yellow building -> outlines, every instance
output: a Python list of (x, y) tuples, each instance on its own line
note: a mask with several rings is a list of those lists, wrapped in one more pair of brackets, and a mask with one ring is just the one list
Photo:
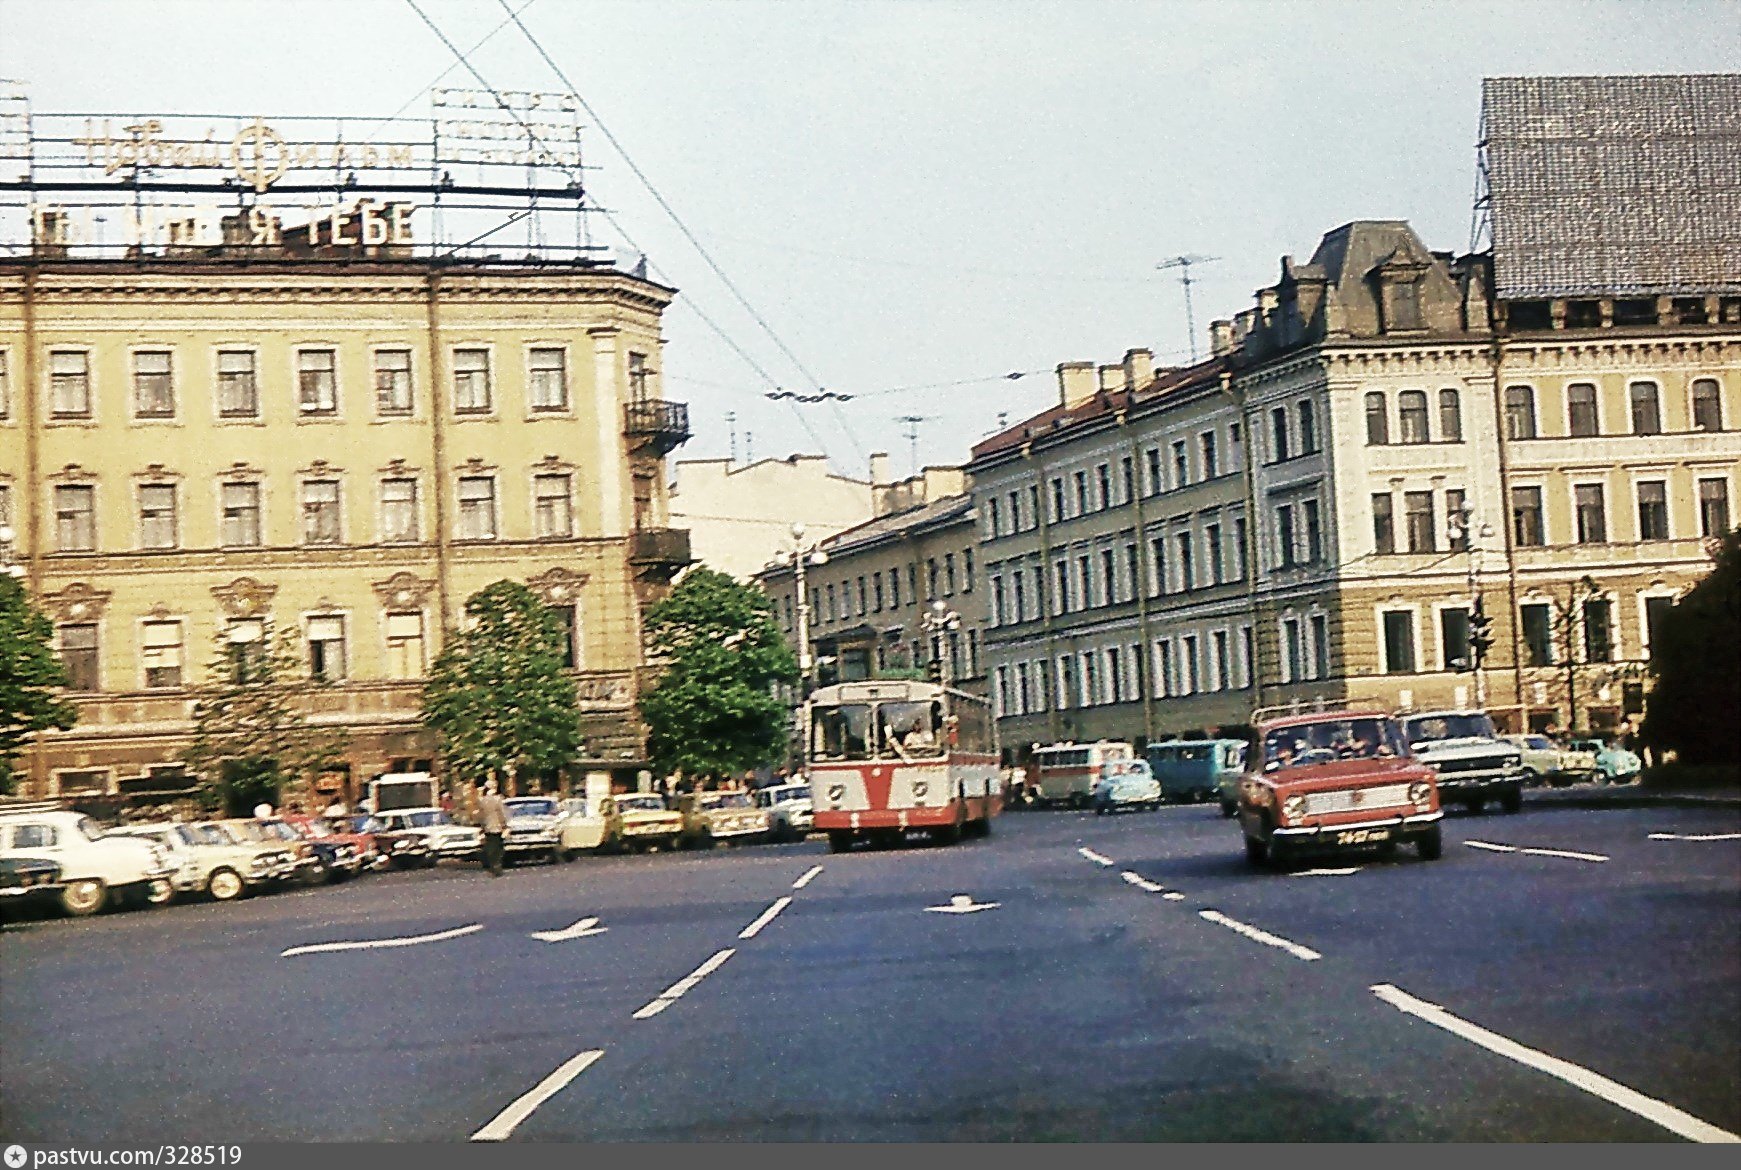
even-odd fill
[(10, 521), (32, 594), (52, 618), (80, 717), (74, 730), (43, 735), (24, 763), (37, 795), (171, 790), (189, 734), (190, 693), (220, 636), (247, 637), (262, 614), (300, 632), (311, 670), (328, 681), (318, 718), (351, 729), (349, 773), (328, 785), (348, 794), (372, 774), (435, 756), (433, 740), (418, 729), (419, 685), (470, 594), (499, 578), (527, 583), (568, 620), (587, 745), (576, 767), (631, 781), (644, 758), (636, 702), (641, 608), (689, 558), (686, 532), (668, 527), (663, 456), (688, 436), (687, 409), (661, 397), (660, 318), (673, 290), (601, 265), (413, 259), (375, 255), (293, 257), (288, 246), (276, 257), (228, 257), (221, 248), (137, 259), (69, 259), (52, 247), (0, 260), (0, 518)]

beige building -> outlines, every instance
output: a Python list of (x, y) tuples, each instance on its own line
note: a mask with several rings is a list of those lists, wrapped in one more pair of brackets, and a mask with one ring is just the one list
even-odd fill
[(792, 524), (802, 523), (808, 540), (820, 539), (873, 518), (873, 483), (836, 474), (829, 467), (827, 456), (793, 455), (785, 459), (766, 459), (739, 465), (727, 459), (674, 461), (670, 498), (671, 523), (690, 532), (694, 561), (748, 581), (792, 541)]
[(328, 785), (347, 794), (371, 774), (432, 758), (435, 744), (418, 729), (418, 688), (469, 594), (502, 577), (529, 584), (566, 620), (584, 716), (585, 755), (575, 766), (631, 780), (644, 755), (635, 704), (642, 608), (689, 559), (687, 534), (669, 521), (663, 457), (689, 434), (685, 407), (662, 398), (660, 317), (673, 291), (605, 267), (395, 259), (229, 258), (202, 250), (197, 259), (73, 260), (46, 254), (0, 261), (0, 504), (15, 529), (31, 592), (52, 617), (80, 719), (74, 730), (44, 735), (24, 763), (37, 795), (172, 790), (190, 727), (189, 685), (198, 681), (219, 637), (249, 637), (262, 615), (299, 632), (310, 669), (325, 681), (318, 718), (351, 729), (349, 770)]

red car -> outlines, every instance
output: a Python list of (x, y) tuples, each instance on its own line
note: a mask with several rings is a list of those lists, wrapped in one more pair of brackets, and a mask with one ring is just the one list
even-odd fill
[(371, 836), (351, 830), (347, 824), (304, 814), (284, 814), (281, 819), (306, 840), (318, 847), (328, 880), (352, 876), (375, 867), (378, 862), (376, 846)]

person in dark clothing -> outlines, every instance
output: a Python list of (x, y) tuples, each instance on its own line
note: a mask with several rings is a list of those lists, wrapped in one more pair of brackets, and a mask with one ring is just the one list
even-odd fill
[(498, 793), (495, 781), (487, 781), (480, 803), (480, 825), (482, 832), (482, 847), (484, 864), (494, 878), (503, 874), (504, 838), (508, 818), (504, 801)]

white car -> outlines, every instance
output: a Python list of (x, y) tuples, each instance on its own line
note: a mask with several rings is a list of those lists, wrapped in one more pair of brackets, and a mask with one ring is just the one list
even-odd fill
[(110, 902), (161, 905), (173, 898), (172, 867), (162, 848), (150, 841), (108, 837), (91, 817), (71, 811), (55, 810), (0, 815), (0, 856), (31, 858), (58, 863), (64, 887), (58, 901), (68, 915), (84, 916), (96, 913)]
[(557, 858), (562, 861), (570, 861), (578, 851), (603, 851), (620, 846), (622, 823), (609, 796), (592, 803), (586, 797), (575, 797), (560, 802), (561, 817)]
[(770, 839), (776, 841), (799, 841), (811, 832), (813, 825), (813, 800), (809, 782), (764, 787), (754, 793), (756, 806), (768, 812)]
[(125, 825), (110, 831), (108, 836), (139, 838), (155, 842), (165, 853), (175, 869), (170, 881), (178, 893), (206, 893), (216, 901), (229, 901), (270, 880), (278, 863), (269, 855), (250, 845), (236, 844), (212, 827), (170, 822)]
[(509, 798), (503, 802), (508, 816), (503, 845), (506, 859), (513, 860), (523, 857), (535, 857), (555, 861), (560, 848), (562, 814), (556, 798), (543, 796)]
[(432, 859), (478, 857), (482, 846), (482, 832), (479, 828), (457, 824), (445, 810), (433, 807), (398, 809), (378, 814), (376, 819), (389, 830), (410, 833), (424, 837), (430, 845)]

